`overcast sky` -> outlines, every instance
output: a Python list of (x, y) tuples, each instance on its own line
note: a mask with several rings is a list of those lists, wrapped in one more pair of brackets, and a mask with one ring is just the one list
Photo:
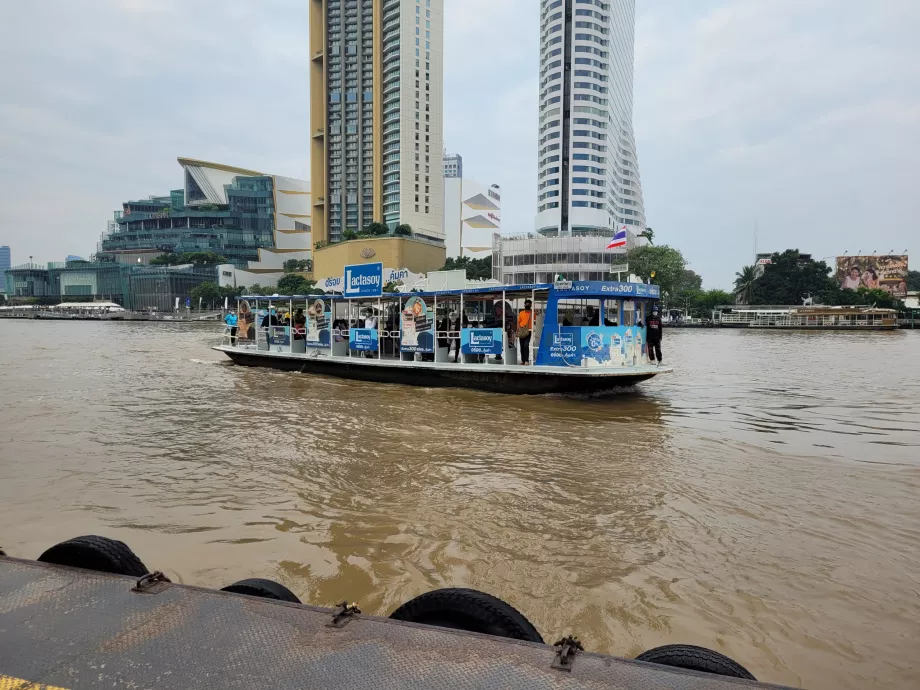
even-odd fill
[[(635, 126), (647, 215), (658, 242), (679, 247), (708, 287), (729, 287), (735, 271), (752, 260), (755, 222), (762, 252), (795, 247), (816, 255), (909, 249), (920, 266), (920, 1), (902, 0), (637, 0)], [(183, 184), (177, 156), (188, 156), (297, 177), (308, 177), (308, 0), (45, 0), (3, 3), (0, 28), (0, 243), (12, 246), (13, 262), (61, 260), (66, 254), (91, 255), (107, 221), (124, 200), (165, 193)], [(508, 232), (532, 231), (536, 202), (536, 143), (539, 3), (535, 0), (445, 0), (445, 145), (463, 156), (466, 175), (503, 186), (503, 229)]]

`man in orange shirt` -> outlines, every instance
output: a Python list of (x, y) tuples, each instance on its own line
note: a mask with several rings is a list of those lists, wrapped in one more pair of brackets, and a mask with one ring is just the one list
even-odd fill
[(532, 304), (531, 300), (527, 299), (523, 310), (518, 313), (518, 327), (517, 334), (520, 345), (521, 361), (522, 365), (529, 365), (530, 345), (533, 325)]

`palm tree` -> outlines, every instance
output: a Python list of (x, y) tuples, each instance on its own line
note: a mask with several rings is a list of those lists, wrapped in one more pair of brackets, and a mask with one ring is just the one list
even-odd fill
[(757, 272), (757, 267), (753, 265), (749, 266), (744, 266), (741, 271), (736, 273), (734, 295), (744, 304), (750, 304), (752, 300), (753, 294), (754, 286), (758, 277)]
[(638, 237), (646, 239), (650, 244), (654, 245), (654, 232), (651, 227), (647, 227), (644, 231), (638, 234)]

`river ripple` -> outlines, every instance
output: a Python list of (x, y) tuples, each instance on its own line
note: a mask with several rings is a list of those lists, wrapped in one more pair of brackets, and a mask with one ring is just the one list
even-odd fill
[(630, 656), (661, 643), (686, 642), (717, 648), (739, 660), (762, 680), (821, 689), (920, 686), (916, 657), (920, 619), (920, 333), (774, 333), (708, 330), (668, 332), (664, 351), (675, 372), (610, 399), (532, 398), (357, 383), (237, 367), (207, 348), (215, 333), (192, 326), (127, 323), (52, 323), (3, 321), (0, 331), (0, 541), (11, 554), (34, 558), (47, 546), (77, 534), (98, 533), (125, 540), (151, 565), (186, 583), (219, 587), (249, 575), (279, 578), (307, 602), (325, 606), (342, 599), (358, 600), (366, 612), (386, 615), (406, 599), (437, 586), (472, 586), (501, 596), (520, 608), (548, 639), (575, 631), (592, 650)]

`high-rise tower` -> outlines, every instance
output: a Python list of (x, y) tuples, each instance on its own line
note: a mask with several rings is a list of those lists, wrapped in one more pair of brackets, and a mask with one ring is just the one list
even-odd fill
[(339, 241), (346, 230), (359, 231), (375, 221), (385, 222), (392, 230), (397, 224), (410, 224), (417, 236), (443, 241), (443, 0), (310, 0), (311, 84), (311, 173), (314, 241)]
[(635, 234), (645, 228), (645, 217), (634, 135), (632, 129), (635, 0), (543, 0), (541, 7), (541, 40), (538, 169), (538, 201), (536, 229), (546, 235), (582, 235), (603, 232), (626, 225)]

